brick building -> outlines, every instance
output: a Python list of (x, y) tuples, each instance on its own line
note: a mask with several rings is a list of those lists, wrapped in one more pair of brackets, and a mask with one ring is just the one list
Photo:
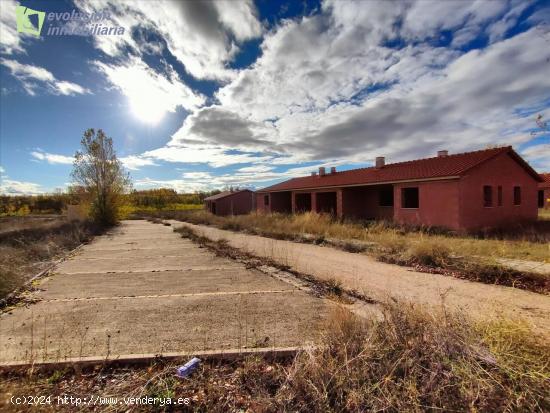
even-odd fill
[(538, 190), (538, 207), (541, 208), (550, 209), (550, 173), (543, 173), (539, 175), (542, 177), (543, 181), (539, 183)]
[(275, 212), (292, 212), (313, 211), (330, 213), (339, 218), (346, 217), (362, 219), (385, 219), (407, 224), (426, 226), (444, 227), (457, 230), (469, 230), (535, 220), (537, 216), (537, 197), (538, 185), (543, 179), (510, 147), (497, 148), (450, 155), (445, 151), (439, 151), (436, 157), (390, 164), (386, 164), (383, 157), (377, 158), (375, 167), (338, 172), (333, 168), (329, 171), (319, 167), (319, 172), (306, 177), (296, 178), (256, 191), (256, 203), (258, 211)]
[(242, 190), (230, 191), (225, 191), (215, 195), (205, 198), (204, 203), (205, 209), (216, 215), (237, 215), (250, 213), (254, 208), (254, 193), (247, 189)]

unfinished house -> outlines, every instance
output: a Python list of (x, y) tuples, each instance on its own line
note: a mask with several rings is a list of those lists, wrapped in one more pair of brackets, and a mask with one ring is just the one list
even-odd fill
[(538, 206), (539, 208), (550, 209), (550, 173), (543, 173), (539, 175), (542, 177), (543, 181), (539, 183), (538, 189), (537, 200)]
[(206, 210), (216, 215), (238, 215), (250, 213), (254, 208), (254, 200), (255, 202), (254, 194), (251, 190), (245, 189), (244, 190), (226, 191), (220, 193), (206, 198), (204, 200), (204, 206)]
[(256, 191), (256, 207), (258, 211), (292, 213), (311, 211), (331, 214), (337, 218), (353, 218), (367, 220), (392, 220), (399, 223), (421, 226), (442, 227), (458, 230), (470, 230), (535, 220), (537, 216), (537, 197), (538, 185), (543, 179), (510, 146), (451, 155), (446, 151), (439, 151), (435, 157), (396, 163), (386, 163), (384, 157), (377, 158), (374, 167), (337, 172), (334, 167), (328, 171), (322, 168), (306, 177), (296, 178)]

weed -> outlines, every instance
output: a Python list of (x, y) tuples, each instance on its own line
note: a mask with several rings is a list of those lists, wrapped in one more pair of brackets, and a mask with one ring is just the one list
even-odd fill
[[(300, 353), (294, 358), (272, 360), (258, 356), (225, 362), (206, 360), (188, 381), (174, 378), (177, 363), (156, 363), (143, 367), (107, 367), (99, 373), (87, 373), (77, 377), (71, 374), (61, 375), (55, 385), (48, 385), (38, 372), (33, 376), (3, 373), (1, 395), (19, 395), (68, 394), (84, 397), (92, 392), (103, 396), (130, 397), (189, 397), (191, 411), (344, 412), (384, 411), (392, 412), (451, 411), (494, 412), (498, 411), (521, 412), (545, 412), (550, 410), (550, 366), (548, 362), (549, 344), (522, 324), (509, 321), (474, 322), (460, 313), (452, 313), (443, 308), (439, 311), (402, 303), (385, 303), (383, 317), (368, 320), (356, 317), (342, 308), (337, 308), (327, 321), (328, 328), (315, 348)], [(127, 411), (128, 406), (97, 406), (96, 411)], [(0, 397), (0, 405), (7, 411), (17, 411), (17, 406), (1, 404), (7, 397)], [(150, 411), (152, 406), (134, 406), (133, 411)], [(71, 411), (75, 406), (57, 406), (60, 411)]]
[(48, 265), (53, 260), (91, 238), (95, 234), (101, 230), (89, 222), (72, 221), (74, 222), (62, 222), (55, 226), (49, 225), (23, 229), (0, 234), (0, 298), (4, 297), (22, 285), (32, 276)]
[(498, 235), (504, 239), (491, 238), (487, 232), (484, 236), (460, 236), (438, 228), (410, 228), (385, 221), (368, 222), (348, 221), (341, 222), (332, 220), (328, 215), (309, 213), (293, 215), (255, 213), (247, 215), (222, 217), (213, 215), (205, 211), (184, 212), (174, 211), (166, 215), (172, 218), (196, 224), (214, 225), (222, 229), (240, 231), (272, 238), (333, 246), (348, 252), (369, 254), (384, 262), (415, 267), (419, 271), (437, 273), (492, 284), (500, 284), (542, 293), (550, 293), (550, 277), (504, 267), (495, 260), (502, 257), (512, 257), (545, 261), (548, 256), (548, 245), (539, 241), (547, 239), (545, 229), (540, 230), (524, 228), (517, 233), (524, 234), (525, 238), (513, 240), (510, 232), (506, 240), (503, 234)]
[(58, 383), (63, 377), (66, 373), (65, 371), (57, 370), (55, 370), (47, 379), (47, 383), (51, 385)]

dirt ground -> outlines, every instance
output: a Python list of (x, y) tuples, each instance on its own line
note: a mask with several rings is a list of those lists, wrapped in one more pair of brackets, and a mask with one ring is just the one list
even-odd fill
[(386, 300), (393, 297), (431, 306), (439, 306), (443, 303), (451, 308), (460, 309), (473, 316), (486, 318), (503, 317), (524, 320), (536, 330), (545, 334), (550, 334), (550, 300), (549, 296), (508, 287), (478, 283), (435, 274), (420, 273), (409, 268), (379, 262), (367, 255), (350, 253), (332, 248), (280, 240), (222, 230), (212, 227), (195, 225), (176, 221), (170, 221), (174, 226), (186, 225), (192, 228), (199, 234), (214, 240), (224, 239), (228, 241), (230, 246), (242, 249), (257, 256), (266, 257), (302, 273), (308, 274), (323, 280), (335, 279), (341, 282), (344, 288), (356, 291), (378, 300)]
[(157, 354), (211, 350), (289, 347), (306, 345), (316, 340), (331, 305), (328, 300), (318, 298), (290, 284), (226, 258), (221, 258), (174, 233), (171, 227), (143, 221), (125, 221), (121, 226), (78, 250), (76, 254), (60, 264), (52, 274), (41, 280), (29, 298), (31, 302), (7, 310), (0, 315), (0, 365), (96, 357), (116, 358), (124, 355)]

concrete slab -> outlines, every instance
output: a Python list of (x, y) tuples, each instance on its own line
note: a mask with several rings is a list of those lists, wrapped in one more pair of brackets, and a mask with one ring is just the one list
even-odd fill
[(166, 240), (162, 239), (157, 239), (153, 241), (149, 239), (128, 241), (118, 241), (114, 239), (109, 240), (107, 239), (101, 239), (85, 246), (86, 251), (103, 250), (132, 249), (151, 249), (168, 248), (176, 246), (179, 248), (183, 249), (187, 248), (196, 249), (196, 245), (184, 243), (179, 244), (177, 240), (170, 239)]
[(328, 309), (323, 301), (298, 291), (290, 294), (258, 293), (254, 294), (118, 299), (63, 302), (39, 302), (27, 308), (20, 308), (2, 317), (0, 323), (0, 349), (2, 362), (23, 361), (62, 360), (69, 357), (108, 356), (141, 353), (151, 353), (255, 347), (277, 347), (304, 344), (316, 339)]
[(96, 272), (100, 273), (115, 272), (131, 272), (154, 271), (189, 270), (196, 268), (208, 268), (222, 270), (240, 267), (231, 261), (213, 256), (195, 256), (190, 259), (184, 256), (179, 256), (159, 257), (159, 259), (153, 259), (149, 257), (143, 257), (139, 256), (139, 251), (136, 251), (136, 257), (132, 258), (107, 259), (81, 260), (77, 257), (63, 262), (58, 266), (56, 272), (61, 273), (72, 274)]
[[(226, 292), (238, 292), (276, 290), (294, 290), (290, 284), (280, 282), (257, 271), (244, 270), (240, 268), (235, 268), (222, 271), (204, 270), (153, 272), (116, 273), (102, 273), (60, 274), (47, 278), (40, 286), (41, 291), (35, 295), (42, 300), (102, 297), (137, 296)], [(73, 288), (77, 284), (77, 289)]]
[[(105, 259), (132, 258), (136, 256), (151, 258), (167, 256), (177, 256), (181, 255), (182, 246), (174, 246), (170, 245), (170, 246), (159, 248), (141, 248), (137, 247), (131, 248), (101, 249), (96, 249), (92, 250), (86, 249), (81, 252), (78, 256), (80, 260), (87, 259)], [(186, 256), (195, 256), (207, 254), (207, 251), (203, 249), (199, 249), (188, 247), (190, 251), (186, 253)]]
[(96, 360), (100, 358), (133, 357), (137, 354), (185, 354), (195, 351), (233, 352), (243, 349), (293, 347), (310, 344), (317, 339), (332, 304), (309, 294), (293, 285), (255, 270), (246, 269), (242, 264), (215, 255), (173, 232), (172, 228), (141, 221), (127, 221), (107, 235), (98, 237), (56, 268), (52, 274), (41, 281), (32, 297), (38, 302), (22, 307), (16, 307), (0, 315), (0, 366), (29, 362), (49, 362), (71, 359)]

